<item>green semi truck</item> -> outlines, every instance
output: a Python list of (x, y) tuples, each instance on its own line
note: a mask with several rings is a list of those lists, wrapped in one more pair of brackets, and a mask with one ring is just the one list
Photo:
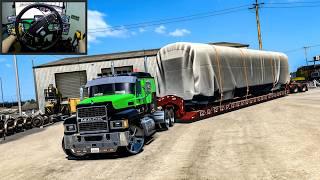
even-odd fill
[(159, 129), (167, 129), (175, 124), (175, 120), (173, 108), (157, 109), (156, 87), (154, 78), (148, 73), (129, 73), (121, 75), (104, 77), (98, 78), (88, 82), (86, 86), (88, 90), (89, 97), (81, 101), (77, 106), (77, 111), (76, 115), (69, 118), (64, 121), (64, 136), (62, 142), (62, 147), (67, 156), (74, 158), (80, 158), (92, 153), (104, 153), (115, 152), (119, 150), (124, 151), (129, 154), (138, 154), (142, 149), (145, 142), (145, 138), (151, 136)]

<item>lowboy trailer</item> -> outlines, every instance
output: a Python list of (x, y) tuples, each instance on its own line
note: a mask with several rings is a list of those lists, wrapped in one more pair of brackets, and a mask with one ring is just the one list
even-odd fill
[(203, 106), (197, 106), (199, 107), (194, 106), (191, 111), (187, 111), (186, 102), (181, 98), (173, 95), (169, 95), (164, 97), (159, 98), (157, 102), (159, 107), (160, 106), (163, 108), (173, 107), (175, 113), (176, 121), (181, 123), (188, 122), (193, 122), (211, 117), (221, 114), (239, 109), (253, 105), (272, 100), (278, 98), (286, 96), (289, 92), (287, 89), (279, 91), (270, 93), (265, 95), (240, 99), (238, 99), (228, 102), (220, 104), (219, 105), (215, 104)]

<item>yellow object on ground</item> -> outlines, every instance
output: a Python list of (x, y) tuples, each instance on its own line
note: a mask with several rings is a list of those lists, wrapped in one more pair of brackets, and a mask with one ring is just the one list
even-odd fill
[(292, 81), (305, 81), (305, 77), (294, 77), (296, 78), (292, 78)]
[(75, 113), (76, 111), (76, 107), (79, 102), (80, 102), (80, 98), (69, 98), (70, 111), (71, 113)]

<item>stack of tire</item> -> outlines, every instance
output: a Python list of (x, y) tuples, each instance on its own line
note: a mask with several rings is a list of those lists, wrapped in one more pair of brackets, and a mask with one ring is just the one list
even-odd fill
[(6, 118), (4, 126), (5, 128), (5, 133), (6, 135), (10, 135), (14, 134), (16, 130), (15, 126), (16, 122), (15, 124), (15, 119), (11, 117), (7, 117), (9, 118)]
[(2, 138), (4, 136), (5, 132), (5, 128), (4, 123), (5, 125), (4, 115), (0, 115), (0, 138)]
[(32, 117), (29, 116), (24, 118), (24, 124), (23, 122), (24, 129), (29, 130), (27, 129), (32, 129), (33, 128), (32, 123)]
[(38, 128), (42, 126), (46, 125), (53, 122), (52, 119), (53, 121), (52, 117), (45, 116), (39, 115), (37, 115), (33, 117), (32, 120), (32, 126), (34, 127), (38, 127)]
[(32, 116), (18, 116), (14, 117), (9, 115), (1, 115), (0, 113), (0, 137), (1, 139), (4, 135), (7, 136), (14, 135), (12, 134), (17, 133), (37, 127), (38, 128), (52, 123), (57, 122), (57, 119), (54, 117), (39, 114)]
[(15, 131), (16, 133), (24, 131), (24, 117), (20, 116), (18, 117), (16, 117), (14, 121), (14, 125)]

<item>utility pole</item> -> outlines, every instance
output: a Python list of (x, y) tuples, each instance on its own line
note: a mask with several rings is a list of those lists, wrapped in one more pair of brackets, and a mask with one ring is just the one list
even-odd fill
[(5, 106), (4, 103), (5, 105), (3, 94), (3, 88), (2, 83), (2, 79), (0, 76), (0, 81), (1, 85), (0, 83), (1, 87), (1, 92), (2, 104), (3, 102), (2, 106), (4, 107)]
[(16, 89), (17, 97), (19, 112), (20, 117), (22, 114), (21, 103), (20, 88), (19, 76), (18, 71), (17, 59), (15, 53), (13, 56), (14, 65), (15, 69), (16, 83)]
[(309, 47), (302, 47), (304, 48), (304, 52), (306, 63), (307, 67), (308, 65), (308, 60), (307, 55), (307, 51)]
[(262, 5), (265, 3), (258, 3), (258, 0), (256, 0), (254, 1), (257, 3), (253, 4), (253, 7), (248, 9), (255, 9), (256, 15), (256, 21), (257, 25), (258, 37), (259, 44), (259, 48), (261, 51), (263, 47), (262, 42), (261, 32), (260, 23), (259, 13), (260, 5)]

